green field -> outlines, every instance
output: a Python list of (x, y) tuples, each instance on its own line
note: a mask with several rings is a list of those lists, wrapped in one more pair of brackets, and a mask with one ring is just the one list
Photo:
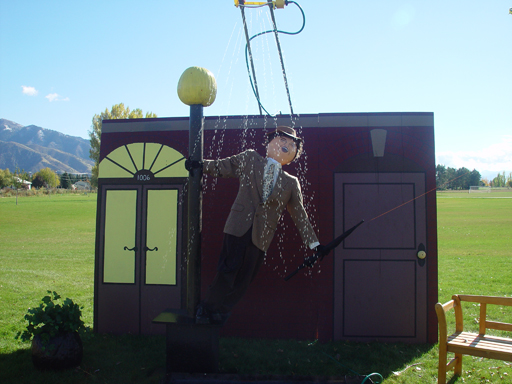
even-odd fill
[[(37, 305), (48, 289), (57, 291), (62, 297), (69, 297), (84, 307), (83, 312), (85, 322), (92, 326), (94, 243), (96, 195), (62, 195), (19, 197), (17, 206), (13, 197), (0, 197), (0, 383), (158, 383), (165, 371), (164, 341), (162, 337), (111, 336), (99, 335), (84, 342), (84, 361), (79, 369), (58, 373), (36, 371), (31, 364), (29, 344), (14, 340), (14, 335), (24, 327), (23, 317), (28, 307)], [(455, 293), (512, 296), (512, 269), (508, 264), (512, 255), (512, 192), (479, 194), (444, 192), (438, 194), (439, 282), (439, 301), (447, 301)], [(350, 369), (362, 373), (380, 372), (384, 377), (384, 383), (435, 383), (437, 375), (437, 345), (391, 344), (335, 342), (324, 344), (286, 340), (256, 340), (222, 339), (221, 345), (220, 367), (223, 372), (249, 374), (312, 375), (351, 375)], [(464, 383), (509, 382), (512, 375), (512, 367), (505, 362), (466, 357), (463, 364)], [(489, 307), (489, 314), (496, 320), (512, 322), (512, 314), (508, 309)], [(465, 311), (466, 325), (477, 331), (478, 307), (469, 307)], [(410, 367), (396, 376), (392, 371), (400, 371)]]

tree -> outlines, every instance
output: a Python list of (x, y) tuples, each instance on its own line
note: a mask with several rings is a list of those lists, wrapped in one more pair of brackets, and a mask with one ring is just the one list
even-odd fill
[(449, 167), (447, 168), (446, 181), (446, 188), (449, 189), (456, 189), (457, 187), (456, 178), (457, 180), (457, 170), (453, 168)]
[(92, 122), (92, 128), (89, 132), (90, 142), (91, 147), (90, 152), (90, 157), (95, 163), (92, 169), (92, 174), (91, 183), (93, 186), (97, 186), (98, 171), (99, 163), (101, 138), (102, 126), (102, 121), (106, 119), (122, 119), (145, 118), (154, 118), (158, 116), (151, 112), (147, 112), (144, 117), (142, 110), (137, 108), (131, 111), (129, 107), (125, 107), (123, 103), (113, 105), (110, 111), (107, 109), (98, 115), (94, 115)]
[(456, 171), (456, 180), (454, 180), (454, 189), (469, 190), (470, 186), (477, 186), (480, 184), (480, 180), (481, 176), (479, 172), (475, 170), (471, 171), (463, 166)]
[(68, 173), (64, 172), (60, 177), (60, 184), (61, 188), (68, 189), (70, 186), (71, 185), (70, 180), (70, 176)]
[(469, 181), (467, 190), (471, 186), (478, 186), (482, 185), (481, 182), (481, 175), (476, 169), (472, 169), (474, 170), (469, 174)]
[(505, 173), (504, 170), (502, 174), (498, 173), (498, 175), (493, 179), (492, 183), (492, 187), (496, 188), (497, 187), (505, 187), (506, 185), (506, 180)]
[(10, 173), (9, 169), (1, 170), (0, 168), (0, 188), (6, 187), (12, 185), (12, 174)]
[(453, 168), (442, 165), (437, 165), (436, 170), (436, 184), (437, 188), (441, 190), (450, 189), (457, 189), (458, 187), (457, 177), (459, 176), (457, 171)]
[(469, 171), (469, 169), (462, 167), (457, 170), (453, 168), (442, 165), (436, 165), (436, 185), (438, 189), (469, 189), (470, 186), (476, 186), (480, 185), (481, 181), (481, 174), (477, 170)]
[(33, 176), (32, 183), (32, 187), (38, 189), (42, 187), (47, 187), (47, 185), (45, 181), (40, 175), (37, 174)]
[(439, 189), (446, 189), (446, 185), (444, 185), (446, 182), (447, 175), (447, 171), (445, 166), (440, 164), (436, 166), (436, 187)]
[(40, 176), (44, 181), (48, 187), (52, 188), (56, 187), (60, 185), (60, 180), (57, 174), (49, 168), (47, 167), (40, 170), (34, 174), (34, 180), (36, 176)]
[(460, 168), (456, 171), (455, 181), (454, 179), (452, 183), (453, 185), (453, 189), (458, 189), (462, 190), (465, 189), (469, 189), (469, 176), (471, 172), (467, 169), (467, 168), (464, 167)]
[(16, 189), (16, 205), (18, 205), (18, 190), (23, 187), (23, 181), (29, 179), (29, 177), (28, 173), (23, 170), (19, 170), (19, 168), (16, 168), (15, 172), (11, 176), (11, 185), (15, 187)]

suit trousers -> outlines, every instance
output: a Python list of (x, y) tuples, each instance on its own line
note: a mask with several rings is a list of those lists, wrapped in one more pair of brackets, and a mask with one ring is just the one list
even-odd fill
[(243, 296), (246, 292), (250, 284), (254, 279), (264, 259), (265, 252), (256, 247), (252, 242), (252, 226), (243, 236), (239, 237), (228, 234), (224, 234), (223, 245), (219, 260), (217, 273), (211, 285), (208, 290), (204, 304), (207, 310), (212, 312), (229, 313), (234, 306)]

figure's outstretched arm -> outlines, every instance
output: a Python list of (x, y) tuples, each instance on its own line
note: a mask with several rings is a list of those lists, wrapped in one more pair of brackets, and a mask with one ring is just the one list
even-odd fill
[(247, 161), (249, 150), (223, 159), (213, 160), (204, 160), (203, 168), (203, 172), (210, 175), (215, 177), (232, 178), (236, 178), (240, 177), (240, 171), (245, 165)]

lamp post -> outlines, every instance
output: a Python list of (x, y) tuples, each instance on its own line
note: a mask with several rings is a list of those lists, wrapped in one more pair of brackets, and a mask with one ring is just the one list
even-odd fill
[[(203, 133), (204, 125), (203, 108), (212, 104), (215, 100), (217, 87), (215, 79), (212, 73), (206, 69), (198, 67), (190, 67), (183, 72), (178, 83), (178, 95), (181, 101), (190, 106), (189, 135), (189, 160), (196, 164), (202, 164), (203, 158)], [(195, 167), (189, 171), (188, 190), (187, 223), (187, 281), (186, 306), (189, 314), (195, 317), (195, 312), (200, 299), (201, 277), (201, 235), (202, 189), (202, 169)]]
[(177, 310), (165, 310), (153, 322), (166, 324), (166, 371), (168, 375), (175, 372), (204, 373), (218, 372), (219, 350), (219, 325), (205, 324), (197, 324), (195, 320), (196, 309), (200, 299), (201, 277), (201, 213), (203, 142), (203, 133), (204, 127), (203, 108), (212, 104), (216, 96), (216, 82), (214, 77), (208, 70), (198, 67), (190, 67), (184, 71), (179, 80), (177, 89), (180, 100), (190, 107), (189, 134), (189, 167), (188, 188), (186, 262), (187, 273), (186, 296), (186, 308), (181, 308)]

